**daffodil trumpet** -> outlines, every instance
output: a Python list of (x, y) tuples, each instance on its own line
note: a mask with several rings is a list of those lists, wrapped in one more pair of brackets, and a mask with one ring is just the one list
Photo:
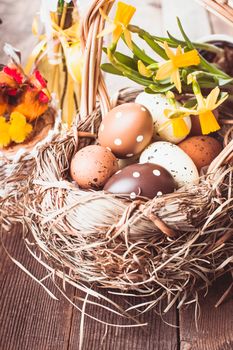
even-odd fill
[(218, 131), (221, 128), (213, 112), (217, 108), (226, 101), (229, 96), (227, 93), (224, 93), (222, 97), (219, 100), (218, 98), (220, 94), (220, 88), (216, 87), (209, 93), (207, 97), (203, 96), (199, 85), (197, 81), (195, 76), (191, 75), (188, 78), (189, 83), (193, 83), (192, 84), (193, 91), (197, 101), (197, 105), (195, 109), (190, 112), (194, 115), (197, 115), (199, 118), (202, 134), (206, 135), (212, 132)]
[(132, 6), (122, 2), (118, 2), (117, 7), (116, 13), (114, 19), (112, 20), (106, 15), (102, 9), (100, 9), (100, 12), (103, 18), (108, 22), (108, 26), (103, 31), (98, 34), (98, 38), (102, 37), (109, 34), (112, 34), (112, 41), (110, 47), (111, 51), (115, 51), (118, 42), (121, 36), (123, 35), (126, 42), (129, 48), (132, 49), (132, 40), (130, 31), (128, 30), (128, 26), (136, 10), (136, 8)]

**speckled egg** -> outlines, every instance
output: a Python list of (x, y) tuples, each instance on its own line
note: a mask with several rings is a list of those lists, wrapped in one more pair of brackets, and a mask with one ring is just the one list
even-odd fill
[(196, 166), (193, 161), (181, 148), (176, 145), (169, 142), (159, 141), (152, 144), (143, 151), (140, 157), (140, 163), (150, 163), (157, 164), (163, 167), (169, 172), (171, 173), (179, 188), (180, 187), (190, 184), (197, 184), (199, 181), (199, 174)]
[(210, 164), (219, 154), (222, 150), (222, 145), (219, 141), (212, 137), (208, 136), (194, 136), (188, 138), (180, 143), (179, 146), (193, 161), (199, 171), (202, 167), (210, 165)]
[(131, 199), (135, 199), (140, 196), (142, 197), (146, 197), (151, 199), (157, 196), (161, 196), (164, 194), (170, 193), (174, 191), (176, 187), (176, 184), (173, 178), (169, 172), (161, 166), (148, 163), (144, 164), (136, 164), (130, 165), (125, 168), (120, 170), (109, 179), (104, 188), (105, 191), (116, 194), (128, 194)]
[(97, 145), (90, 145), (78, 151), (73, 158), (71, 162), (70, 172), (73, 180), (76, 181), (79, 186), (84, 189), (101, 189), (109, 178), (118, 170), (118, 163), (116, 158), (109, 150), (104, 147)]
[[(141, 92), (136, 98), (135, 102), (139, 103), (147, 108), (150, 112), (152, 116), (154, 124), (154, 134), (153, 136), (156, 141), (159, 138), (176, 144), (180, 142), (189, 134), (191, 127), (191, 121), (189, 116), (185, 117), (184, 120), (186, 124), (188, 129), (188, 133), (182, 137), (178, 137), (174, 136), (173, 129), (171, 124), (159, 131), (162, 125), (168, 121), (167, 117), (164, 114), (164, 110), (171, 108), (171, 106), (167, 99), (165, 95), (161, 94), (149, 94), (145, 92)], [(180, 105), (177, 101), (177, 106), (181, 106)]]
[(114, 153), (119, 158), (127, 158), (132, 157), (138, 154), (150, 143), (153, 132), (153, 121), (150, 112), (142, 105), (135, 103), (126, 103), (113, 108), (104, 118), (99, 129), (98, 138), (101, 145), (106, 147)]

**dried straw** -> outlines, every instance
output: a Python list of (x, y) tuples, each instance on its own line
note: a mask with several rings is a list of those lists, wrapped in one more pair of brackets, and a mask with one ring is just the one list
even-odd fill
[[(160, 307), (161, 302), (166, 300), (167, 304), (164, 311), (166, 312), (179, 300), (178, 308), (196, 298), (196, 292), (202, 288), (208, 289), (212, 282), (218, 277), (232, 269), (233, 255), (233, 194), (233, 165), (226, 161), (233, 152), (233, 135), (231, 126), (226, 127), (226, 147), (210, 166), (208, 171), (202, 177), (198, 186), (193, 185), (168, 195), (148, 201), (141, 199), (132, 202), (127, 196), (107, 194), (102, 191), (82, 191), (69, 179), (69, 165), (74, 152), (79, 148), (94, 141), (93, 137), (81, 137), (84, 129), (91, 136), (96, 133), (100, 122), (100, 112), (98, 110), (78, 126), (79, 134), (74, 128), (65, 139), (56, 140), (48, 147), (44, 147), (37, 159), (37, 170), (33, 180), (30, 184), (30, 190), (25, 199), (25, 206), (28, 217), (26, 220), (35, 240), (35, 249), (44, 253), (47, 263), (54, 272), (68, 282), (73, 281), (76, 286), (85, 283), (110, 289), (118, 289), (121, 295), (136, 295), (144, 300), (130, 307), (127, 311), (135, 310), (144, 312), (152, 307)], [(123, 96), (126, 101), (133, 100), (137, 92), (124, 90), (120, 97), (120, 102)], [(149, 301), (144, 301), (145, 297), (150, 297)]]
[[(233, 136), (232, 117), (221, 121), (225, 147), (221, 154), (217, 157), (200, 180), (200, 184), (182, 188), (177, 192), (147, 201), (143, 198), (132, 202), (127, 196), (106, 194), (102, 191), (81, 191), (76, 184), (71, 182), (69, 175), (69, 167), (72, 157), (77, 150), (94, 142), (101, 120), (100, 108), (104, 111), (109, 108), (109, 102), (104, 85), (98, 85), (93, 78), (84, 80), (87, 91), (81, 111), (84, 111), (72, 130), (55, 138), (50, 144), (40, 148), (33, 174), (24, 190), (25, 223), (33, 235), (33, 243), (25, 238), (25, 243), (35, 258), (55, 276), (74, 286), (80, 291), (97, 298), (97, 304), (102, 299), (109, 302), (110, 307), (117, 307), (118, 312), (125, 316), (132, 312), (145, 312), (155, 306), (161, 314), (161, 302), (166, 304), (164, 312), (168, 311), (176, 302), (179, 308), (186, 303), (197, 302), (198, 291), (204, 287), (207, 291), (213, 280), (232, 269), (233, 255), (233, 166), (232, 162), (233, 146)], [(95, 0), (84, 22), (83, 33), (83, 44), (86, 49), (86, 74), (97, 74), (100, 82), (104, 84), (95, 64), (98, 60), (91, 50), (93, 37), (89, 38), (88, 33), (96, 30), (96, 22), (103, 27), (98, 10), (100, 6), (108, 6), (110, 2), (106, 0)], [(138, 301), (137, 305), (128, 305), (127, 310), (122, 310), (114, 304), (111, 298), (113, 292), (125, 297), (136, 296)], [(139, 91), (125, 90), (113, 100), (112, 104), (134, 100)], [(99, 89), (99, 107), (93, 111), (96, 85)], [(109, 290), (108, 300), (101, 292), (93, 290), (97, 286)], [(86, 112), (88, 117), (82, 118)], [(91, 302), (86, 298), (85, 303)]]

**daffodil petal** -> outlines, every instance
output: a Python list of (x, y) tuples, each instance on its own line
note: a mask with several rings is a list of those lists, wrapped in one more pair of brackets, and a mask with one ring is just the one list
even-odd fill
[(172, 73), (174, 69), (173, 65), (170, 59), (168, 62), (162, 63), (158, 70), (156, 74), (156, 80), (163, 80), (171, 76)]
[(171, 83), (172, 81), (175, 85), (179, 93), (181, 93), (182, 89), (181, 87), (181, 83), (179, 69), (173, 69), (173, 72), (171, 76)]
[(176, 55), (181, 55), (182, 53), (182, 49), (180, 45), (179, 45), (176, 50)]
[(133, 50), (133, 45), (130, 31), (127, 29), (125, 29), (124, 32), (124, 36), (127, 46), (131, 49), (129, 50)]
[(219, 87), (215, 87), (209, 94), (206, 99), (205, 102), (206, 108), (209, 110), (213, 110), (215, 107), (216, 102), (219, 94), (220, 92), (220, 91)]
[(113, 23), (112, 23), (110, 24), (109, 24), (107, 28), (106, 28), (97, 35), (97, 38), (103, 37), (110, 34), (114, 32), (117, 26)]
[(167, 42), (165, 41), (163, 45), (164, 45), (164, 49), (168, 57), (168, 58), (172, 60), (175, 56), (174, 51), (173, 53), (172, 49), (170, 49)]
[(212, 111), (207, 111), (205, 112), (200, 114), (199, 117), (202, 133), (204, 135), (206, 135), (212, 132), (214, 132), (220, 129), (220, 126), (217, 121)]
[(227, 95), (222, 98), (215, 104), (214, 108), (215, 110), (218, 106), (219, 108), (219, 104), (220, 105), (226, 100), (228, 100), (226, 99), (230, 96), (227, 94), (225, 94)]

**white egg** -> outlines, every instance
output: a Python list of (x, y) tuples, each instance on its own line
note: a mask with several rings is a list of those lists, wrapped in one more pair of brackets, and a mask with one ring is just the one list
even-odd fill
[(154, 142), (143, 151), (140, 157), (140, 163), (147, 163), (147, 162), (159, 165), (163, 167), (172, 174), (179, 188), (180, 187), (190, 184), (198, 184), (199, 180), (199, 174), (197, 168), (191, 158), (181, 149), (176, 145), (169, 142), (160, 141), (158, 142)]
[[(167, 99), (165, 95), (161, 94), (149, 94), (145, 92), (141, 92), (136, 98), (135, 102), (145, 106), (150, 112), (152, 116), (154, 123), (154, 140), (158, 139), (158, 135), (162, 139), (176, 144), (182, 141), (189, 133), (191, 129), (191, 118), (188, 116), (184, 118), (184, 120), (188, 128), (188, 134), (183, 137), (175, 137), (173, 131), (172, 125), (170, 124), (162, 130), (160, 132), (158, 131), (163, 124), (168, 121), (167, 117), (164, 114), (164, 110), (171, 108), (171, 106)], [(180, 105), (177, 101), (177, 105), (180, 106)]]

